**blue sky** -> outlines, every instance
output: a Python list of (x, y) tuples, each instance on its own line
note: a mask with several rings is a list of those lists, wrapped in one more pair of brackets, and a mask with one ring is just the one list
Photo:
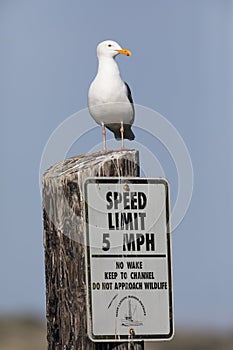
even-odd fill
[[(229, 0), (197, 0), (95, 1), (30, 0), (12, 1), (2, 0), (0, 6), (0, 20), (1, 50), (0, 61), (1, 161), (1, 233), (0, 260), (1, 286), (0, 313), (28, 312), (44, 315), (45, 297), (41, 203), (39, 184), (39, 166), (43, 149), (52, 132), (68, 117), (87, 106), (87, 93), (88, 87), (96, 72), (97, 63), (95, 51), (97, 43), (108, 38), (113, 39), (132, 51), (132, 57), (117, 57), (122, 75), (131, 87), (135, 103), (156, 110), (171, 122), (184, 139), (192, 160), (194, 173), (194, 188), (192, 200), (188, 213), (173, 234), (174, 288), (175, 300), (175, 319), (177, 327), (190, 327), (212, 329), (230, 329), (233, 324), (232, 238), (231, 219), (233, 207), (232, 164), (233, 60), (233, 3)], [(177, 190), (177, 178), (175, 166), (160, 143), (139, 130), (135, 139), (147, 147), (158, 157), (171, 184), (173, 201)], [(94, 143), (100, 143), (101, 132), (96, 127), (87, 138), (72, 146), (67, 155), (71, 156), (87, 152)], [(132, 142), (129, 147), (136, 147)]]

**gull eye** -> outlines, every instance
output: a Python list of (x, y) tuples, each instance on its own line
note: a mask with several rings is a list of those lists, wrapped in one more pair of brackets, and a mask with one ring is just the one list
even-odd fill
[(113, 45), (109, 44), (108, 47), (111, 47)]

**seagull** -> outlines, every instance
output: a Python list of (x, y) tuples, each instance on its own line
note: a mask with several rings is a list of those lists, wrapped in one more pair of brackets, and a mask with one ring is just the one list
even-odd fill
[(118, 54), (123, 54), (127, 56), (131, 56), (131, 51), (121, 47), (117, 42), (111, 40), (107, 40), (98, 44), (97, 48), (98, 66), (97, 74), (90, 86), (88, 93), (88, 105), (89, 111), (96, 123), (102, 126), (103, 144), (104, 152), (106, 152), (106, 132), (105, 127), (114, 133), (114, 135), (117, 140), (122, 140), (121, 148), (124, 149), (124, 139), (133, 140), (135, 137), (131, 129), (131, 127), (134, 121), (134, 107), (131, 92), (128, 84), (121, 79), (120, 72), (117, 64), (115, 58)]

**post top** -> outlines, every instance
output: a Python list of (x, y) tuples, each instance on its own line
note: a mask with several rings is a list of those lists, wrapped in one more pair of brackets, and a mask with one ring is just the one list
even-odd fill
[(82, 171), (87, 171), (87, 170), (97, 166), (101, 168), (105, 163), (110, 162), (109, 167), (112, 162), (125, 158), (134, 162), (138, 165), (139, 163), (139, 151), (132, 149), (132, 150), (128, 149), (124, 150), (114, 151), (109, 151), (105, 153), (101, 152), (97, 152), (88, 154), (84, 154), (69, 158), (62, 161), (51, 166), (43, 175), (43, 181), (47, 178), (65, 176)]

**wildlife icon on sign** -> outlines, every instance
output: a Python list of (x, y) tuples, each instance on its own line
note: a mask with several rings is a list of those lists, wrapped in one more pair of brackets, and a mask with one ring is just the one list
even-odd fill
[(127, 314), (124, 315), (126, 316), (122, 319), (121, 324), (123, 326), (129, 327), (134, 326), (141, 326), (143, 325), (142, 321), (137, 320), (137, 318), (134, 318), (137, 310), (137, 303), (135, 303), (135, 305), (133, 309), (132, 308), (132, 302), (130, 298), (128, 298), (128, 307)]
[(142, 317), (142, 316), (146, 316), (146, 311), (144, 306), (142, 302), (138, 297), (130, 295), (124, 297), (120, 300), (116, 309), (116, 318), (120, 319), (120, 322), (121, 326), (126, 327), (132, 327), (143, 326)]

